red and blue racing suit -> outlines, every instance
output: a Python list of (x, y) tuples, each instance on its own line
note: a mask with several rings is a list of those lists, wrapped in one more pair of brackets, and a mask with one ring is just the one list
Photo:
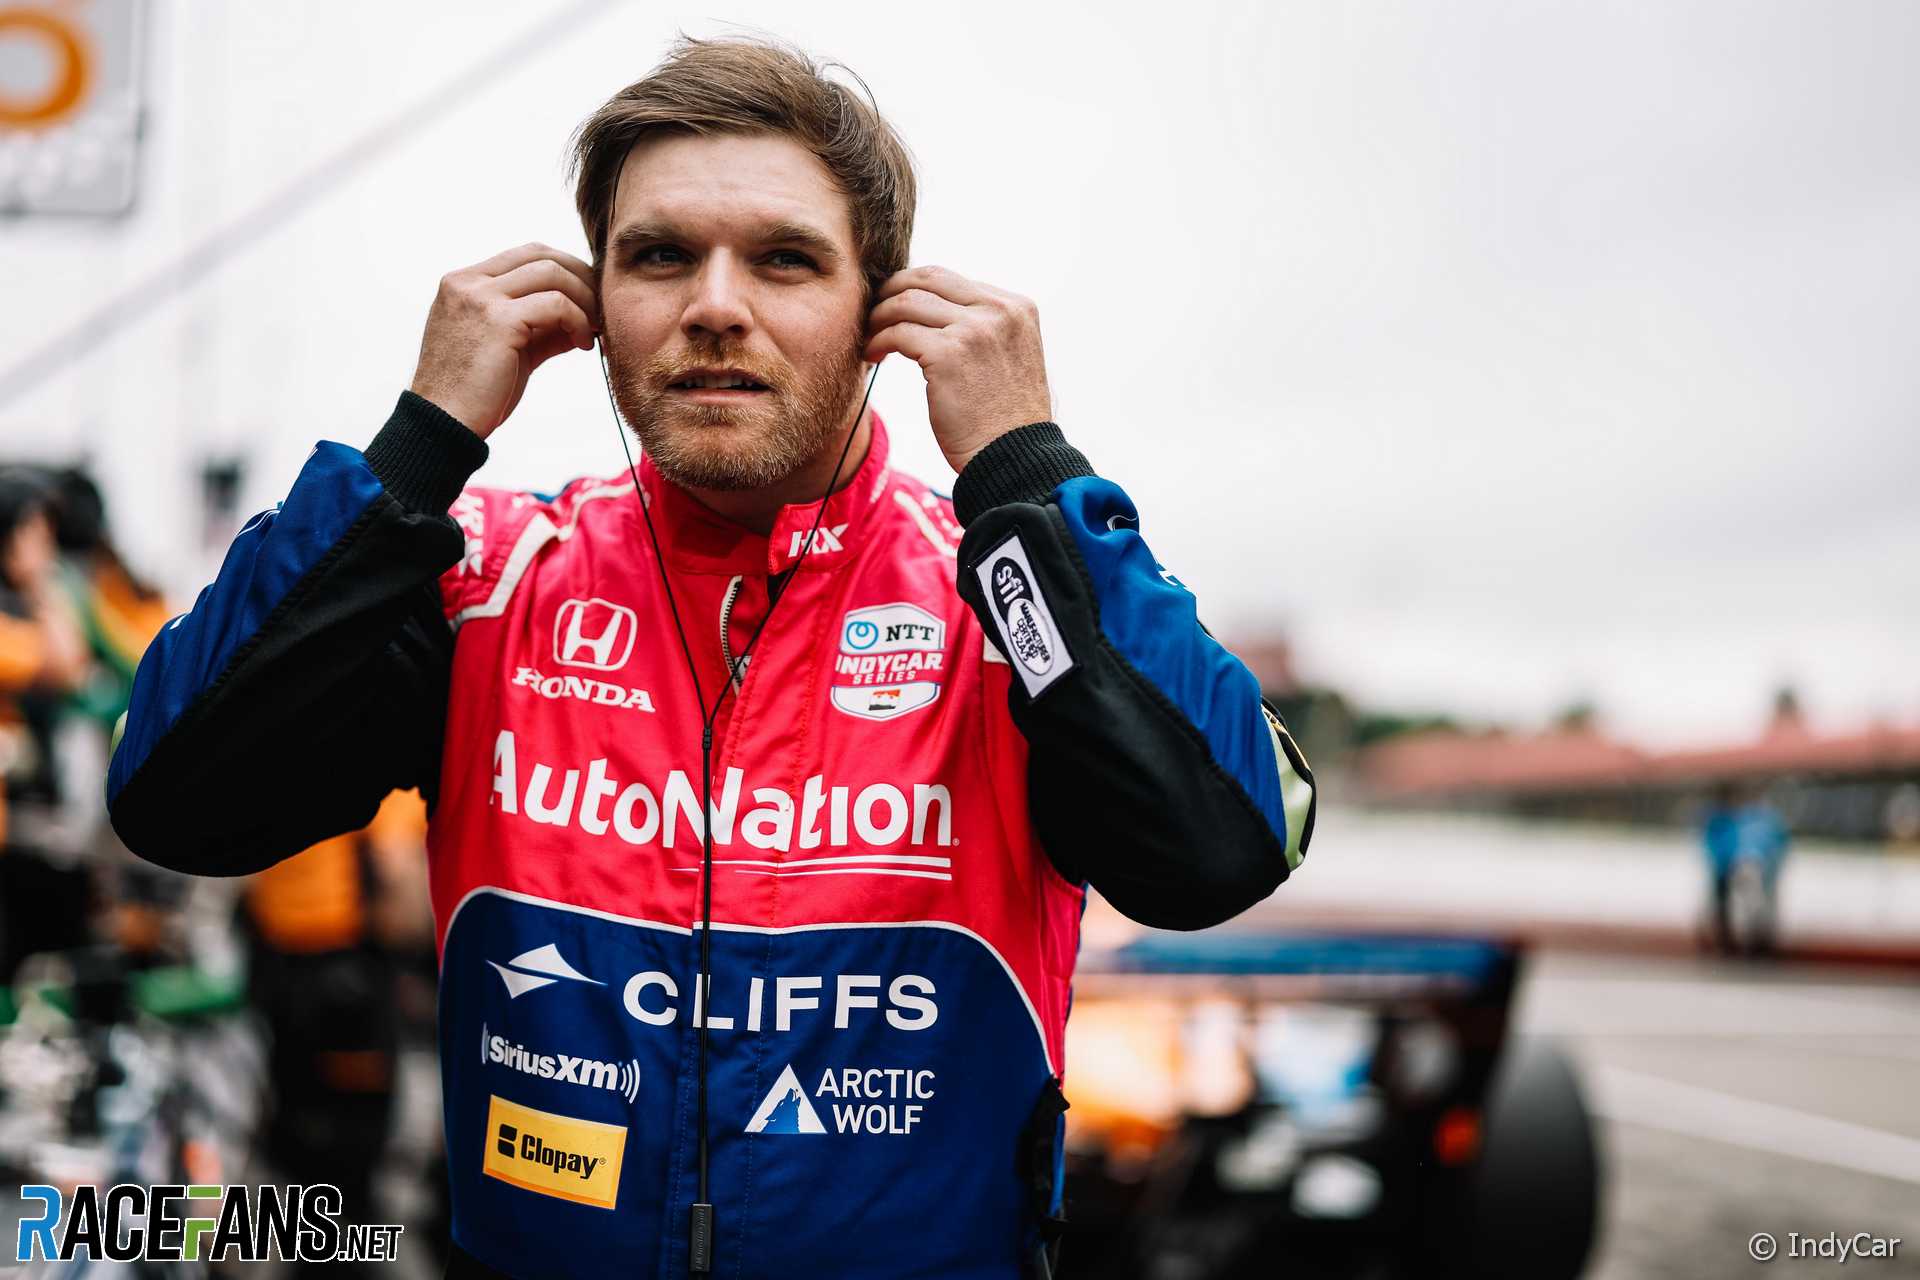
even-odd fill
[[(409, 393), (368, 449), (319, 444), (283, 502), (242, 529), (216, 580), (146, 653), (108, 783), (112, 818), (125, 843), (151, 861), (202, 874), (244, 874), (368, 820), (391, 789), (419, 785), (431, 800), (430, 868), (441, 956), (440, 1035), (455, 1241), (463, 1266), (518, 1275), (685, 1274), (695, 1177), (697, 1025), (706, 1017), (716, 1273), (731, 1276), (1020, 1276), (1041, 1219), (1059, 1208), (1053, 1108), (1086, 886), (1138, 921), (1182, 930), (1216, 924), (1269, 894), (1299, 860), (1312, 829), (1313, 792), (1307, 768), (1249, 671), (1199, 626), (1193, 598), (1148, 552), (1133, 505), (1047, 422), (1005, 435), (967, 466), (950, 501), (890, 467), (884, 427), (801, 555), (818, 503), (787, 507), (765, 537), (713, 515), (642, 462), (641, 477), (701, 686), (711, 702), (776, 591), (779, 603), (714, 728), (710, 810), (701, 813), (701, 712), (630, 477), (575, 483), (553, 496), (464, 487), (487, 447), (454, 419)], [(697, 992), (703, 823), (713, 827), (712, 991)]]

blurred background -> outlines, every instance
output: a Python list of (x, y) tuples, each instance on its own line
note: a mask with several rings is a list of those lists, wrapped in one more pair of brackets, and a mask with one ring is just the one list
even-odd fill
[[(914, 253), (1037, 299), (1061, 424), (1143, 510), (1145, 534), (1287, 717), (1318, 772), (1324, 804), (1310, 857), (1289, 885), (1216, 939), (1144, 939), (1094, 910), (1070, 1071), (1083, 1275), (1397, 1274), (1409, 1269), (1615, 1277), (1744, 1275), (1752, 1234), (1920, 1236), (1920, 499), (1914, 335), (1920, 328), (1920, 9), (1908, 3), (971, 5), (960, 11), (740, 2), (720, 17), (628, 2), (248, 5), (230, 0), (0, 1), (0, 759), (7, 813), (0, 867), (0, 1201), (20, 1182), (330, 1180), (410, 1230), (396, 1274), (437, 1275), (433, 955), (418, 797), (394, 797), (378, 822), (244, 884), (181, 881), (130, 860), (105, 829), (100, 791), (110, 732), (144, 643), (209, 580), (236, 529), (282, 494), (316, 439), (365, 444), (408, 379), (438, 277), (527, 239), (585, 252), (562, 167), (571, 128), (685, 33), (771, 32), (854, 69), (917, 155), (923, 187)], [(483, 482), (543, 489), (623, 465), (595, 364), (577, 356), (544, 367), (494, 448)], [(905, 469), (944, 484), (917, 371), (891, 361), (873, 394)]]

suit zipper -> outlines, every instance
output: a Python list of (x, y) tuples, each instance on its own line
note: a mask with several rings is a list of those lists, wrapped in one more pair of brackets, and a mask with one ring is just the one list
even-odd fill
[(736, 574), (731, 580), (724, 595), (719, 615), (719, 633), (720, 647), (724, 666), (737, 689), (744, 686), (745, 666), (743, 663), (737, 678), (733, 675), (734, 663), (729, 640), (729, 629), (732, 612), (743, 585), (744, 576)]

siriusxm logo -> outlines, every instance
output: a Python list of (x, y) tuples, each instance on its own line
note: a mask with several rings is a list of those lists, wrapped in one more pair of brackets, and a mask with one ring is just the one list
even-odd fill
[(536, 1078), (613, 1092), (622, 1096), (631, 1104), (637, 1099), (641, 1076), (638, 1059), (621, 1062), (603, 1061), (563, 1054), (541, 1053), (493, 1033), (483, 1024), (481, 1042), (481, 1057), (484, 1064), (501, 1066)]

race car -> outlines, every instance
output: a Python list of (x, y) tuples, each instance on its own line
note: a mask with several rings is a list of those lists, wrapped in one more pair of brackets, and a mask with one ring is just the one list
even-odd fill
[(1523, 1276), (1548, 1280), (1581, 1275), (1593, 1245), (1602, 1173), (1594, 1129), (1571, 1063), (1556, 1045), (1516, 1038), (1509, 1014), (1525, 955), (1514, 942), (1462, 938), (1216, 932), (1197, 935), (1153, 933), (1082, 956), (1068, 1038), (1067, 1201), (1056, 1276), (1130, 1280), (1237, 1280), (1241, 1277)]

